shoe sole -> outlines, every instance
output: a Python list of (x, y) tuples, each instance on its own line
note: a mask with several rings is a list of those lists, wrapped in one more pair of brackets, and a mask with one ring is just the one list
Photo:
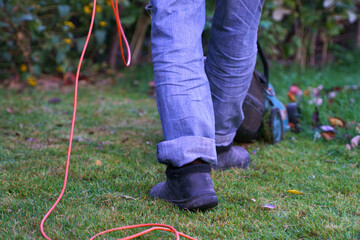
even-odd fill
[(251, 163), (250, 159), (249, 162), (244, 165), (238, 165), (226, 167), (219, 167), (215, 165), (211, 165), (212, 170), (220, 170), (218, 171), (228, 170), (232, 168), (243, 169), (247, 169), (248, 167)]
[(182, 210), (197, 211), (204, 211), (211, 208), (216, 207), (218, 204), (218, 200), (216, 194), (212, 193), (208, 193), (210, 194), (205, 194), (197, 196), (193, 198), (185, 200), (184, 202), (172, 201), (171, 202), (176, 205)]

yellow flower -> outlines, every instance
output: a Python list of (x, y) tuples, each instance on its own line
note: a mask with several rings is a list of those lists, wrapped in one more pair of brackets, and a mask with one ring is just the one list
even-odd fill
[(28, 84), (33, 87), (35, 87), (37, 84), (36, 79), (34, 77), (30, 76), (27, 78), (27, 80)]
[(66, 44), (71, 44), (72, 40), (69, 38), (65, 38), (64, 41)]
[(111, 0), (106, 0), (106, 4), (107, 6), (111, 6), (112, 5)]
[(96, 7), (96, 12), (101, 12), (102, 11), (102, 7), (98, 5)]
[(70, 27), (71, 29), (75, 29), (77, 27), (70, 21), (66, 21), (65, 20), (64, 25)]
[(21, 64), (20, 69), (21, 72), (26, 72), (28, 68), (26, 64)]
[(90, 14), (92, 11), (90, 7), (88, 6), (84, 6), (84, 8), (83, 9), (86, 14)]
[(60, 67), (58, 67), (56, 68), (57, 72), (62, 73), (63, 71), (64, 70)]
[(107, 23), (106, 21), (100, 21), (99, 25), (102, 27), (106, 27)]

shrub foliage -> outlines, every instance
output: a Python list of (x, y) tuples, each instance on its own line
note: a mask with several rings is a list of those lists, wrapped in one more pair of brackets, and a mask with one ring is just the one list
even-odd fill
[[(7, 78), (13, 74), (19, 74), (20, 79), (34, 85), (34, 78), (42, 73), (64, 73), (73, 71), (84, 43), (90, 20), (92, 8), (92, 1), (86, 0), (0, 0), (0, 79)], [(302, 66), (319, 64), (323, 64), (328, 58), (329, 48), (332, 53), (343, 49), (334, 40), (352, 25), (357, 24), (359, 0), (325, 0), (321, 1), (305, 0), (267, 0), (263, 9), (262, 19), (260, 25), (260, 38), (263, 45), (268, 54), (272, 59), (296, 62)], [(116, 29), (110, 0), (98, 0), (94, 32), (87, 56), (93, 62), (102, 63), (108, 61), (108, 54), (114, 50), (113, 41)], [(144, 50), (149, 44), (149, 25), (143, 25), (146, 0), (121, 0), (120, 4), (121, 18), (128, 36), (137, 38), (142, 37), (141, 41), (135, 41), (134, 47), (139, 53), (139, 45), (145, 46)], [(204, 35), (206, 39), (211, 23), (211, 18), (215, 1), (209, 0), (207, 4), (207, 22)], [(149, 51), (142, 54), (146, 55)]]

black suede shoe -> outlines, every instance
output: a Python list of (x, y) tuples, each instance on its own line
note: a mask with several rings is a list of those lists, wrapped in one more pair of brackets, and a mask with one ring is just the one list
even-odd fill
[(249, 153), (243, 148), (239, 146), (232, 146), (232, 144), (228, 146), (224, 146), (216, 147), (217, 153), (218, 165), (211, 165), (212, 170), (224, 170), (232, 168), (240, 168), (245, 169), (249, 166), (251, 162)]
[(198, 210), (205, 210), (217, 206), (218, 202), (215, 190), (214, 190), (210, 174), (211, 169), (209, 164), (198, 164), (177, 168), (168, 167), (166, 171), (167, 180), (156, 185), (151, 189), (150, 194), (151, 197), (163, 199), (176, 205), (181, 209), (187, 209), (191, 211)]

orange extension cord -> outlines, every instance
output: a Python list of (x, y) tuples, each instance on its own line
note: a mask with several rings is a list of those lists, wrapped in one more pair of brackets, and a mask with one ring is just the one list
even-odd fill
[[(77, 70), (76, 76), (74, 96), (74, 102), (72, 122), (70, 136), (67, 158), (65, 174), (63, 186), (62, 190), (59, 196), (54, 204), (46, 214), (43, 218), (40, 224), (40, 230), (43, 237), (48, 240), (51, 240), (44, 231), (44, 224), (46, 220), (51, 213), (55, 208), (61, 199), (65, 191), (67, 182), (70, 160), (71, 150), (73, 135), (75, 121), (77, 101), (78, 82), (80, 71), (81, 66), (86, 50), (91, 34), (94, 22), (96, 9), (96, 0), (93, 0), (93, 6), (92, 17), (86, 41), (80, 58)], [(149, 224), (142, 224), (115, 228), (103, 231), (97, 234), (89, 239), (92, 240), (101, 235), (115, 231), (129, 229), (144, 227), (153, 227), (133, 235), (119, 239), (124, 240), (132, 239), (153, 231), (158, 230), (171, 232), (175, 234), (177, 240), (182, 236), (188, 239), (195, 240), (196, 239), (179, 232), (173, 227), (168, 225), (162, 224), (151, 223)], [(130, 65), (131, 57), (130, 48), (125, 35), (120, 21), (118, 7), (118, 0), (114, 0), (116, 1), (111, 0), (112, 6), (116, 21), (118, 32), (122, 59), (125, 65), (128, 66)], [(127, 48), (128, 57), (127, 62), (125, 59), (122, 42), (122, 36)]]

